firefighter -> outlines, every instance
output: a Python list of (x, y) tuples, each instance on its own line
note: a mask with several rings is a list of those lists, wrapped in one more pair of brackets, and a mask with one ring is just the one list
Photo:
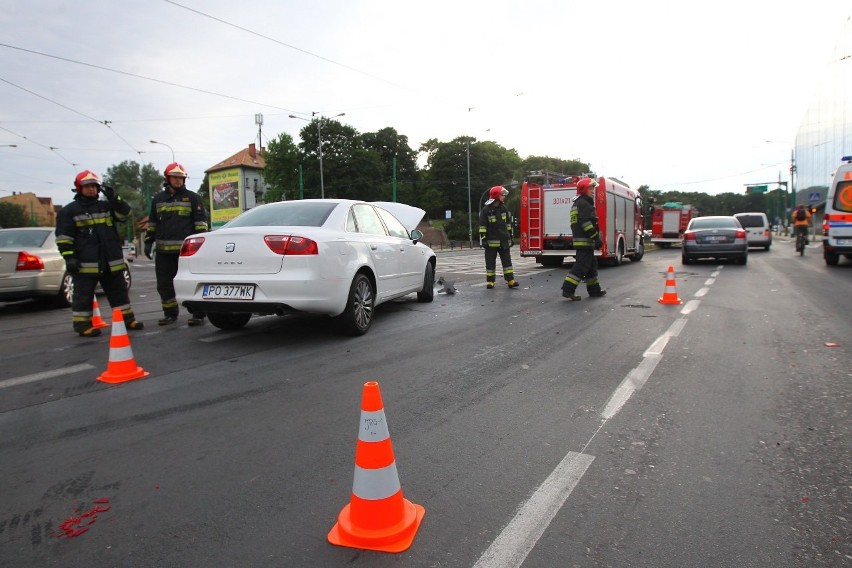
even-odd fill
[[(158, 294), (160, 295), (164, 317), (157, 321), (160, 326), (176, 323), (179, 311), (173, 280), (177, 273), (180, 249), (185, 238), (193, 234), (208, 231), (207, 216), (200, 195), (187, 189), (185, 184), (187, 173), (181, 164), (174, 162), (165, 167), (164, 174), (163, 190), (152, 199), (145, 241), (144, 253), (147, 258), (152, 259), (152, 253), (156, 250), (155, 267)], [(193, 313), (188, 321), (189, 326), (203, 325), (204, 321), (204, 313)]]
[[(73, 201), (61, 209), (57, 216), (56, 243), (73, 283), (72, 304), (72, 324), (74, 331), (83, 337), (95, 337), (101, 335), (101, 330), (92, 326), (93, 304), (96, 286), (100, 283), (111, 307), (121, 309), (126, 328), (131, 331), (144, 329), (143, 323), (136, 320), (130, 302), (124, 272), (127, 268), (125, 264), (121, 241), (114, 222), (127, 219), (131, 207), (117, 196), (113, 188), (101, 185), (99, 177), (89, 170), (84, 170), (76, 176), (73, 190), (76, 194)], [(107, 201), (99, 200), (101, 190)]]
[(594, 179), (584, 178), (577, 183), (575, 198), (570, 211), (570, 217), (574, 248), (576, 252), (575, 262), (563, 281), (562, 288), (562, 296), (573, 301), (578, 301), (582, 298), (574, 293), (581, 281), (585, 279), (587, 291), (590, 297), (600, 297), (605, 295), (606, 291), (602, 290), (598, 279), (597, 260), (593, 252), (602, 248), (603, 244), (598, 227), (598, 221), (594, 203), (593, 190), (598, 184)]
[(510, 214), (504, 203), (509, 190), (501, 186), (495, 186), (489, 190), (489, 199), (479, 214), (479, 236), (480, 246), (485, 249), (486, 276), (486, 286), (489, 290), (495, 288), (496, 276), (496, 258), (499, 253), (503, 271), (503, 275), (509, 288), (515, 288), (520, 285), (514, 278), (510, 249), (513, 243), (512, 238), (512, 230)]

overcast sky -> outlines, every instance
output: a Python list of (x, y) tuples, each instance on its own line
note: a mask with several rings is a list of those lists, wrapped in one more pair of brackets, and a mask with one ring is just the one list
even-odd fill
[(151, 162), (160, 171), (171, 159), (167, 143), (190, 174), (189, 188), (197, 188), (207, 169), (258, 139), (255, 114), (263, 114), (263, 143), (286, 131), (297, 141), (305, 122), (288, 118), (288, 114), (334, 116), (363, 133), (390, 126), (407, 137), (413, 149), (432, 137), (444, 142), (465, 134), (516, 149), (520, 156), (541, 155), (587, 161), (598, 175), (616, 176), (634, 187), (714, 193), (743, 191), (743, 184), (788, 177), (789, 158), (796, 131), (827, 67), (836, 63), (841, 32), (852, 11), (849, 0), (719, 0), (711, 3), (653, 0), (406, 1), (170, 0), (0, 0), (0, 197), (21, 190), (68, 203), (75, 174), (85, 168), (101, 173), (124, 160)]

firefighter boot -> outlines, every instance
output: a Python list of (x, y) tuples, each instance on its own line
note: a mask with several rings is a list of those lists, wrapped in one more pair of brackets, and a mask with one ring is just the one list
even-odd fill
[(508, 281), (507, 280), (507, 285), (510, 289), (513, 288), (519, 287), (519, 283), (516, 280), (512, 279)]
[(599, 291), (595, 292), (590, 291), (589, 294), (590, 297), (602, 297), (606, 295), (606, 290), (597, 290)]
[(97, 328), (89, 327), (85, 329), (79, 330), (78, 331), (79, 336), (84, 337), (97, 337), (101, 335), (101, 330)]
[(140, 330), (144, 329), (144, 324), (141, 322), (137, 320), (134, 319), (126, 323), (126, 329), (129, 330)]
[(575, 294), (576, 287), (572, 286), (565, 280), (562, 287), (562, 296), (572, 301), (580, 301), (581, 297)]
[(177, 322), (177, 314), (171, 313), (165, 313), (163, 318), (158, 320), (158, 325), (163, 326), (172, 324)]
[(204, 325), (204, 314), (192, 314), (187, 323), (191, 327)]
[(495, 282), (488, 281), (486, 285), (486, 289), (491, 290), (493, 290), (495, 286)]

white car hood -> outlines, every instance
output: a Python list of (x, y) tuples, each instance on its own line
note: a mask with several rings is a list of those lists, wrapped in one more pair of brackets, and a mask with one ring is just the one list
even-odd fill
[(403, 225), (410, 232), (416, 228), (425, 215), (425, 210), (401, 203), (391, 202), (383, 202), (377, 201), (373, 203), (387, 210), (395, 216)]

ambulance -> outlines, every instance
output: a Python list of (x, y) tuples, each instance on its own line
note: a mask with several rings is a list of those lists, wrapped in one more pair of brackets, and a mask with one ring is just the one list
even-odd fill
[[(576, 184), (583, 176), (570, 176), (542, 170), (529, 173), (522, 186), (520, 205), (520, 255), (533, 258), (545, 267), (560, 267), (564, 261), (573, 262), (576, 255), (570, 223), (570, 210), (576, 195)], [(602, 250), (594, 252), (601, 259), (615, 265), (621, 265), (625, 257), (637, 262), (644, 256), (642, 203), (639, 193), (615, 178), (600, 177), (593, 196), (603, 243)]]
[(841, 164), (835, 171), (826, 200), (822, 229), (823, 233), (823, 253), (826, 264), (830, 266), (837, 265), (841, 254), (848, 259), (852, 259), (852, 156), (844, 156), (841, 160)]

